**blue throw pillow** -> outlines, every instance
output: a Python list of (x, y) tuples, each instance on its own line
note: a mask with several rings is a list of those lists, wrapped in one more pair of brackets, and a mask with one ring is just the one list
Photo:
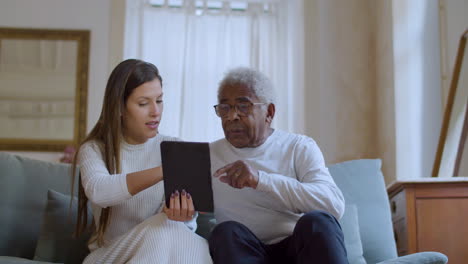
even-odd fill
[[(81, 263), (88, 253), (87, 242), (90, 236), (90, 233), (82, 235), (78, 238), (73, 238), (73, 233), (75, 229), (77, 213), (77, 198), (73, 199), (72, 207), (70, 207), (71, 196), (66, 195), (49, 189), (47, 203), (36, 249), (34, 260), (55, 262), (68, 263)], [(91, 223), (91, 213), (88, 209), (88, 223)]]
[(396, 244), (394, 239), (392, 222), (389, 201), (383, 175), (381, 171), (381, 160), (377, 159), (363, 159), (359, 160), (353, 160), (330, 165), (328, 168), (335, 182), (342, 192), (346, 202), (350, 204), (354, 204), (359, 208), (358, 213), (359, 226), (363, 248), (363, 255), (367, 262), (372, 263), (376, 263), (397, 257)]
[(347, 252), (347, 256), (349, 264), (366, 264), (366, 261), (363, 256), (363, 251), (360, 234), (358, 216), (358, 207), (354, 204), (346, 204), (345, 211), (343, 217), (339, 221), (344, 235), (344, 239), (345, 245)]

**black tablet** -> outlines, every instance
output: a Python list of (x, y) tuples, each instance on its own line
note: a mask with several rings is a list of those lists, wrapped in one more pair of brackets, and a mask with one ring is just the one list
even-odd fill
[(192, 196), (195, 210), (203, 212), (213, 212), (213, 195), (211, 181), (211, 171), (209, 143), (170, 141), (163, 141), (161, 144), (161, 152), (166, 206), (169, 207), (170, 196), (176, 189), (180, 192), (184, 189)]

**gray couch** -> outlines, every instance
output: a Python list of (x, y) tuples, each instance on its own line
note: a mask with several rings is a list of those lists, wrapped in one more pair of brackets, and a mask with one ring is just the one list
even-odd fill
[[(70, 165), (40, 161), (0, 152), (0, 211), (0, 263), (80, 263), (87, 253), (86, 242), (89, 234), (76, 239), (71, 236), (76, 216), (76, 204), (70, 205)], [(397, 258), (390, 213), (389, 203), (380, 168), (381, 164), (380, 160), (355, 160), (329, 166), (330, 172), (345, 196), (347, 207), (344, 217), (340, 221), (345, 237), (345, 242), (348, 252), (348, 258), (351, 264), (368, 263), (421, 263), (441, 264), (447, 262), (447, 258), (442, 254), (434, 252), (424, 252)], [(199, 226), (197, 233), (204, 237), (208, 235), (213, 223), (211, 214), (201, 214), (198, 219)]]

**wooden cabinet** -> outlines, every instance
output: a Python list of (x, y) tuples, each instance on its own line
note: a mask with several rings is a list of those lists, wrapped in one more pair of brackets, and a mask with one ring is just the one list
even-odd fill
[(447, 255), (450, 264), (461, 264), (468, 263), (468, 178), (459, 178), (457, 179), (436, 179), (428, 181), (432, 179), (426, 179), (419, 182), (414, 181), (410, 182), (397, 182), (391, 185), (387, 188), (389, 195), (395, 236), (398, 252), (400, 256), (423, 251), (436, 251)]

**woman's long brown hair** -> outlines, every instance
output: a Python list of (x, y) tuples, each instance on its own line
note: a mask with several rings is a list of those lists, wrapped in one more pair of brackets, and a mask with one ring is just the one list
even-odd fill
[[(122, 133), (122, 112), (124, 111), (127, 100), (133, 90), (144, 83), (151, 81), (158, 77), (162, 85), (162, 79), (156, 66), (150, 63), (134, 59), (130, 59), (122, 62), (114, 68), (107, 82), (101, 114), (97, 123), (80, 145), (80, 147), (85, 143), (91, 141), (96, 142), (99, 147), (109, 174), (117, 174), (121, 172), (120, 148)], [(74, 235), (79, 236), (88, 228), (97, 227), (97, 232), (93, 239), (97, 240), (99, 246), (103, 246), (104, 242), (103, 237), (110, 220), (111, 211), (111, 207), (103, 208), (100, 215), (99, 226), (94, 223), (89, 227), (87, 222), (88, 216), (88, 198), (85, 193), (80, 176), (78, 179), (78, 207), (77, 222)], [(72, 194), (73, 192), (76, 175), (76, 171), (80, 148), (77, 150), (72, 165)]]

